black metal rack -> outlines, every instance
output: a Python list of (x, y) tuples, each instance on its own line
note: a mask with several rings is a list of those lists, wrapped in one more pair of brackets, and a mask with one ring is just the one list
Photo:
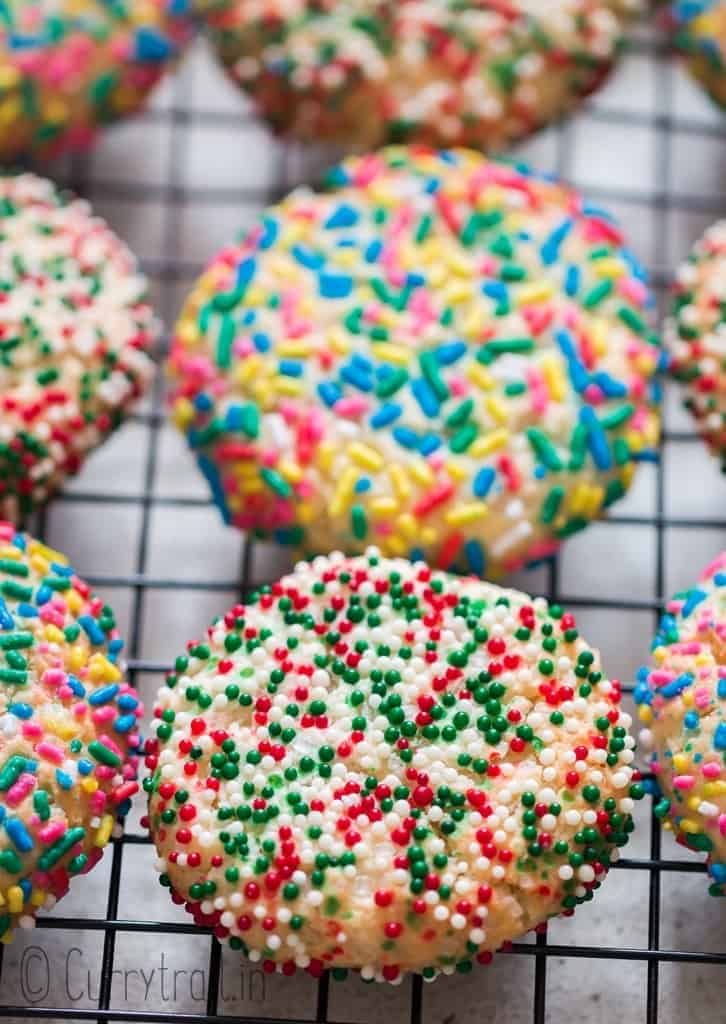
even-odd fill
[[(235, 1019), (250, 1024), (263, 1024), (270, 1017), (229, 1017), (219, 1011), (221, 948), (209, 932), (208, 979), (205, 1013), (183, 1013), (154, 1009), (132, 1010), (112, 1005), (112, 982), (118, 935), (139, 932), (149, 935), (201, 934), (194, 924), (126, 919), (119, 905), (123, 857), (128, 848), (149, 842), (148, 838), (131, 833), (112, 841), (110, 880), (104, 917), (64, 917), (62, 904), (57, 913), (38, 919), (39, 929), (93, 931), (103, 934), (100, 990), (96, 1008), (0, 1006), (0, 1019), (122, 1021), (197, 1024), (220, 1024)], [(174, 318), (174, 285), (197, 272), (198, 266), (174, 257), (179, 248), (179, 210), (186, 204), (233, 200), (262, 204), (284, 192), (288, 183), (290, 150), (283, 150), (279, 175), (264, 195), (240, 189), (185, 188), (180, 172), (186, 155), (187, 129), (196, 117), (224, 127), (239, 128), (238, 114), (190, 112), (183, 84), (179, 83), (170, 108), (145, 114), (147, 121), (169, 123), (169, 180), (153, 188), (131, 182), (105, 186), (93, 181), (86, 157), (73, 160), (66, 182), (90, 198), (133, 199), (152, 194), (164, 207), (164, 260), (149, 260), (145, 268), (160, 284), (163, 316), (168, 324)], [(660, 824), (651, 814), (649, 855), (642, 858), (624, 857), (616, 870), (648, 874), (647, 945), (641, 947), (550, 944), (544, 929), (533, 943), (515, 943), (509, 955), (535, 958), (530, 1018), (537, 1024), (547, 1021), (547, 978), (556, 957), (638, 961), (648, 966), (644, 1024), (659, 1024), (659, 965), (676, 962), (726, 966), (726, 952), (695, 952), (661, 948), (661, 879), (664, 872), (705, 872), (699, 860), (662, 860)], [(148, 590), (249, 591), (253, 549), (250, 541), (244, 546), (239, 578), (226, 580), (161, 578), (148, 573), (151, 513), (155, 506), (189, 507), (208, 504), (204, 499), (164, 497), (154, 494), (163, 413), (154, 411), (135, 416), (146, 431), (142, 493), (122, 497), (77, 488), (59, 497), (58, 502), (104, 505), (132, 504), (141, 508), (134, 571), (127, 575), (85, 574), (94, 586), (129, 589), (133, 596), (128, 648), (131, 679), (142, 673), (161, 675), (168, 666), (141, 656), (142, 627)], [(653, 60), (657, 106), (654, 116), (597, 106), (587, 116), (614, 126), (646, 128), (654, 133), (658, 171), (656, 189), (649, 194), (621, 189), (587, 189), (596, 201), (647, 205), (656, 211), (654, 249), (658, 264), (651, 268), (651, 277), (662, 298), (670, 270), (660, 263), (668, 249), (668, 213), (673, 210), (717, 215), (726, 213), (726, 201), (672, 192), (669, 135), (674, 128), (693, 136), (694, 144), (707, 137), (726, 140), (724, 126), (674, 117), (671, 60), (663, 41), (646, 38), (635, 43), (635, 50)], [(594, 596), (580, 597), (562, 592), (558, 562), (548, 566), (548, 598), (570, 607), (649, 611), (656, 625), (664, 601), (666, 527), (726, 529), (726, 517), (675, 518), (666, 516), (663, 466), (656, 470), (656, 500), (654, 516), (612, 514), (607, 522), (624, 526), (652, 526), (656, 540), (654, 598), (611, 599)], [(556, 170), (568, 177), (573, 154), (572, 127), (566, 121), (557, 130)], [(406, 1018), (413, 1024), (422, 1024), (425, 999), (423, 981), (416, 977), (403, 983), (410, 987)], [(318, 983), (314, 1022), (333, 1024), (329, 1011), (329, 978), (324, 975)], [(668, 431), (664, 423), (666, 442), (688, 446), (700, 442), (690, 433)], [(161, 410), (162, 379), (159, 372), (153, 389), (152, 410)], [(46, 528), (43, 514), (35, 525), (42, 537)]]

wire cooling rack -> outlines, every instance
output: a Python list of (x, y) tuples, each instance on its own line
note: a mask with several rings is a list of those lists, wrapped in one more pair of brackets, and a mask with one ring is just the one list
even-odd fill
[[(514, 1024), (560, 1020), (565, 1013), (591, 1021), (662, 1024), (686, 1017), (694, 1024), (722, 1019), (726, 982), (726, 937), (716, 901), (707, 899), (703, 863), (678, 849), (646, 806), (641, 806), (635, 840), (593, 904), (521, 941), (467, 978), (441, 979), (428, 988), (416, 977), (396, 988), (267, 975), (239, 965), (208, 932), (195, 928), (156, 885), (151, 845), (139, 826), (140, 801), (124, 836), (114, 840), (109, 854), (33, 932), (18, 936), (0, 959), (0, 1018), (156, 1022), (374, 1022), (384, 1014), (400, 1024)], [(286, 557), (223, 529), (180, 439), (164, 423), (161, 373), (146, 404), (33, 525), (42, 537), (70, 553), (77, 568), (116, 609), (128, 640), (129, 669), (148, 706), (174, 653), (239, 595), (287, 568)], [(197, 49), (143, 117), (110, 133), (96, 152), (53, 169), (57, 178), (89, 198), (138, 252), (153, 283), (159, 312), (169, 325), (201, 264), (264, 204), (325, 167), (326, 155), (275, 142), (257, 125), (234, 90), (215, 72), (206, 51)], [(616, 76), (579, 116), (545, 133), (521, 149), (522, 158), (568, 177), (618, 214), (651, 273), (661, 311), (672, 270), (707, 223), (726, 213), (726, 131), (722, 120), (674, 65), (661, 38), (644, 25)], [(606, 521), (569, 542), (562, 556), (543, 569), (519, 575), (513, 583), (575, 609), (589, 639), (601, 647), (608, 672), (631, 681), (670, 591), (687, 584), (724, 543), (726, 487), (669, 390), (666, 401), (664, 454), (659, 466), (644, 467), (632, 492)]]

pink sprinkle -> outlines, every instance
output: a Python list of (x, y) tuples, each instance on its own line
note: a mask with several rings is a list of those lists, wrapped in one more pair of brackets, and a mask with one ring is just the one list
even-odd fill
[(710, 702), (710, 690), (706, 687), (699, 687), (694, 692), (694, 700), (698, 708), (705, 708)]
[(42, 735), (43, 731), (41, 727), (38, 723), (29, 721), (24, 723), (22, 727), (22, 732), (25, 737), (30, 738), (34, 738)]
[(604, 397), (602, 390), (595, 384), (590, 383), (584, 390), (583, 394), (590, 405), (598, 405), (602, 404)]
[(665, 669), (653, 669), (650, 674), (650, 680), (654, 685), (659, 686), (665, 685), (670, 682), (676, 677), (676, 673)]
[(115, 769), (110, 766), (98, 765), (93, 773), (98, 779), (105, 780), (110, 780), (115, 775)]
[(103, 790), (97, 788), (91, 795), (90, 800), (91, 808), (94, 814), (99, 814), (103, 812), (107, 801), (107, 797)]
[(73, 706), (72, 712), (76, 717), (81, 718), (85, 715), (87, 710), (87, 706), (80, 702)]
[(470, 389), (468, 381), (461, 377), (457, 376), (453, 376), (449, 378), (449, 388), (453, 396), (458, 397), (464, 397), (469, 394)]
[(12, 806), (18, 805), (34, 788), (36, 783), (35, 776), (31, 773), (23, 773), (13, 785), (7, 790), (6, 797), (6, 802)]
[(94, 722), (95, 723), (101, 725), (109, 721), (113, 720), (116, 714), (116, 710), (115, 705), (108, 705), (98, 708), (93, 711), (91, 716)]
[(636, 279), (632, 278), (621, 278), (618, 283), (618, 289), (625, 297), (630, 299), (634, 304), (640, 307), (644, 307), (647, 301), (648, 295), (647, 289), (644, 284)]
[(711, 562), (702, 573), (700, 578), (703, 580), (707, 579), (714, 575), (722, 568), (726, 565), (726, 551), (724, 551)]
[(35, 746), (35, 751), (43, 758), (57, 764), (62, 763), (64, 756), (64, 750), (45, 740)]
[(699, 642), (694, 642), (674, 644), (671, 649), (674, 654), (692, 655), (697, 654), (701, 652), (702, 646)]
[(351, 396), (337, 401), (333, 407), (336, 414), (345, 418), (354, 419), (358, 418), (366, 413), (369, 408), (369, 402), (365, 398), (356, 396)]
[(41, 679), (42, 683), (48, 686), (55, 687), (61, 686), (67, 682), (67, 675), (63, 670), (55, 668), (50, 668), (45, 670)]
[(40, 830), (39, 837), (44, 844), (51, 844), (57, 839), (65, 833), (66, 829), (64, 822), (60, 821), (56, 821), (50, 823)]
[(530, 390), (530, 396), (534, 412), (539, 415), (543, 415), (546, 412), (548, 404), (548, 395), (544, 379), (540, 371), (533, 367), (527, 370), (526, 375)]
[(726, 814), (720, 814), (718, 820), (719, 830), (722, 836), (726, 836)]
[(702, 765), (702, 772), (705, 777), (709, 779), (719, 778), (721, 771), (720, 765), (716, 762), (708, 762)]
[(686, 790), (692, 789), (696, 781), (694, 775), (680, 775), (673, 778), (673, 784), (677, 789)]

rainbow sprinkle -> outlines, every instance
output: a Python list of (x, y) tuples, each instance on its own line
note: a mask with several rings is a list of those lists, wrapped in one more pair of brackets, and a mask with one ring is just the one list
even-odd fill
[(170, 60), (192, 33), (187, 0), (115, 0), (111, 3), (94, 0), (62, 0), (53, 3), (3, 0), (0, 4), (0, 161), (11, 162), (23, 157), (51, 158), (69, 150), (87, 147), (92, 142), (98, 127), (138, 109)]
[(638, 462), (656, 457), (659, 385), (653, 378), (665, 356), (647, 322), (651, 299), (642, 272), (611, 218), (569, 188), (522, 167), (491, 161), (471, 152), (393, 148), (347, 161), (330, 173), (328, 193), (296, 192), (266, 212), (245, 240), (222, 251), (188, 298), (176, 331), (169, 364), (173, 418), (184, 431), (227, 522), (313, 555), (336, 547), (354, 554), (373, 542), (388, 556), (424, 557), (440, 568), (494, 576), (552, 555), (560, 541), (583, 527), (625, 493)]
[(332, 139), (362, 151), (387, 143), (422, 142), (432, 145), (500, 149), (564, 114), (602, 83), (619, 53), (625, 21), (644, 7), (641, 0), (478, 0), (399, 0), (395, 3), (305, 0), (200, 0), (199, 7), (221, 58), (232, 78), (252, 96), (257, 108), (276, 131), (309, 140)]
[(111, 609), (91, 593), (63, 556), (24, 534), (18, 533), (10, 522), (0, 522), (0, 942), (10, 941), (14, 927), (32, 928), (37, 910), (51, 908), (66, 892), (73, 877), (87, 872), (99, 860), (117, 821), (127, 813), (132, 795), (137, 791), (136, 773), (140, 740), (136, 724), (144, 711), (132, 688), (125, 682), (119, 657), (122, 646)]
[(675, 45), (686, 58), (689, 69), (696, 79), (701, 83), (713, 100), (721, 106), (726, 108), (726, 0), (678, 0), (669, 10), (669, 25), (672, 31)]
[(127, 408), (140, 396), (154, 367), (147, 353), (159, 334), (159, 326), (148, 303), (146, 280), (139, 274), (135, 258), (85, 202), (57, 192), (49, 181), (27, 174), (0, 178), (0, 514), (17, 522), (59, 489), (65, 478), (78, 472), (85, 456), (119, 425)]
[(353, 967), (367, 980), (400, 982), (405, 971), (421, 971), (424, 977), (467, 972), (510, 939), (591, 899), (633, 828), (631, 812), (644, 791), (633, 763), (630, 717), (619, 709), (620, 686), (603, 675), (598, 656), (579, 636), (574, 618), (558, 607), (470, 578), (453, 577), (403, 560), (386, 560), (373, 549), (351, 560), (338, 553), (297, 565), (293, 574), (251, 596), (210, 627), (204, 640), (191, 642), (156, 699), (156, 735), (146, 742), (150, 828), (159, 856), (160, 881), (197, 921), (268, 969), (291, 975), (299, 966), (314, 975), (329, 967), (338, 979)]
[(719, 457), (722, 469), (726, 472), (726, 354), (724, 350), (724, 333), (726, 329), (726, 221), (720, 221), (709, 228), (693, 249), (688, 261), (679, 268), (674, 288), (675, 298), (674, 318), (666, 326), (666, 341), (672, 355), (670, 370), (685, 387), (685, 405), (696, 419), (701, 433), (712, 451)]

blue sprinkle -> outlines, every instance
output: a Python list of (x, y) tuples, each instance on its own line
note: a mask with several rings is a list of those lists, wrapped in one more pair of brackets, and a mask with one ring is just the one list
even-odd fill
[(370, 374), (375, 370), (375, 365), (372, 361), (360, 353), (355, 351), (351, 357), (351, 363), (357, 367)]
[(627, 396), (628, 392), (627, 387), (621, 382), (612, 377), (604, 371), (593, 374), (593, 380), (607, 398), (619, 398)]
[(371, 416), (370, 425), (373, 429), (380, 429), (391, 424), (401, 415), (402, 411), (401, 405), (394, 403), (385, 403)]
[(367, 263), (375, 263), (382, 251), (383, 245), (380, 240), (375, 240), (368, 245), (365, 251), (364, 256)]
[(25, 603), (20, 603), (17, 607), (18, 614), (23, 618), (31, 618), (38, 617), (38, 611), (35, 606)]
[(61, 565), (55, 562), (51, 562), (50, 567), (55, 575), (63, 577), (71, 577), (74, 573), (74, 569), (69, 566)]
[(348, 297), (351, 293), (353, 289), (353, 279), (350, 275), (334, 274), (325, 272), (321, 272), (319, 276), (319, 290), (322, 297), (328, 299), (340, 299)]
[(96, 619), (89, 615), (79, 616), (77, 620), (93, 645), (100, 645), (104, 644), (106, 637), (104, 632), (98, 624)]
[(201, 471), (207, 480), (212, 494), (213, 500), (220, 510), (225, 523), (229, 524), (231, 518), (227, 504), (225, 492), (222, 486), (219, 471), (209, 457), (202, 453), (197, 456), (197, 463)]
[(241, 317), (240, 322), (242, 326), (249, 326), (253, 324), (257, 319), (255, 310), (249, 309), (244, 312)]
[(28, 901), (32, 893), (32, 884), (29, 879), (26, 878), (21, 880), (17, 883), (23, 892), (24, 902)]
[(709, 866), (709, 872), (714, 881), (720, 884), (726, 883), (726, 864), (718, 862), (712, 862)]
[(564, 288), (568, 297), (575, 297), (579, 290), (581, 277), (579, 268), (575, 265), (571, 265), (566, 269)]
[(299, 361), (287, 359), (279, 360), (278, 367), (279, 373), (284, 376), (299, 378), (303, 376), (303, 365)]
[(717, 694), (720, 699), (726, 700), (726, 678), (722, 678), (718, 680), (717, 690)]
[(714, 578), (714, 582), (715, 582), (717, 586), (722, 586), (726, 585), (726, 573), (720, 572), (715, 574)]
[(420, 378), (415, 380), (411, 384), (411, 391), (416, 399), (424, 414), (430, 418), (437, 416), (440, 408), (440, 403), (434, 391), (425, 379)]
[(685, 618), (689, 616), (701, 602), (707, 598), (707, 592), (697, 589), (692, 589), (689, 593), (687, 598), (682, 608), (681, 613), (682, 617)]
[(635, 462), (644, 462), (657, 464), (660, 460), (660, 456), (658, 451), (654, 449), (643, 449), (639, 451), (631, 453), (631, 460)]
[(360, 477), (356, 482), (354, 486), (354, 493), (366, 493), (371, 490), (372, 483), (369, 477)]
[(135, 35), (136, 49), (136, 58), (141, 61), (156, 62), (164, 61), (172, 55), (174, 49), (169, 39), (157, 31), (147, 26), (137, 28)]
[(648, 705), (652, 704), (654, 695), (647, 682), (639, 682), (634, 686), (633, 698), (636, 705)]
[(580, 412), (580, 421), (587, 427), (588, 435), (587, 442), (590, 453), (598, 469), (605, 471), (612, 467), (612, 458), (605, 433), (598, 420), (591, 406), (584, 406)]
[(86, 776), (90, 774), (94, 769), (94, 763), (86, 759), (80, 759), (77, 764), (78, 770), (81, 775)]
[(123, 711), (130, 711), (136, 709), (139, 703), (138, 699), (131, 694), (127, 693), (120, 696), (117, 701), (117, 707)]
[(566, 330), (562, 329), (555, 332), (555, 339), (566, 360), (570, 360), (578, 358), (575, 344), (571, 334)]
[(14, 620), (7, 608), (4, 600), (0, 597), (0, 628), (4, 630), (10, 630), (14, 628), (15, 624)]
[(213, 402), (210, 396), (203, 392), (196, 395), (193, 401), (194, 406), (197, 411), (204, 412), (210, 411), (213, 405)]
[(121, 716), (114, 721), (113, 726), (114, 730), (119, 733), (126, 733), (134, 726), (136, 719), (132, 713), (127, 715)]
[(482, 287), (482, 292), (488, 297), (498, 302), (507, 300), (509, 293), (507, 287), (503, 283), (494, 281), (487, 281)]
[(455, 362), (467, 353), (467, 344), (460, 340), (440, 345), (435, 351), (436, 358), (440, 365), (448, 366)]
[(25, 539), (22, 534), (16, 534), (13, 539), (13, 545), (22, 551), (26, 551), (26, 543)]
[(347, 204), (341, 203), (333, 212), (324, 224), (324, 229), (333, 229), (338, 228), (351, 227), (357, 224), (359, 220), (359, 215), (357, 209)]
[(572, 219), (566, 219), (560, 223), (550, 235), (541, 247), (540, 252), (541, 257), (545, 265), (550, 265), (556, 262), (559, 254), (559, 250), (562, 244), (572, 229), (573, 223)]
[(699, 716), (697, 712), (693, 710), (689, 710), (684, 716), (684, 723), (687, 729), (696, 729), (699, 724)]
[(692, 685), (694, 681), (694, 676), (690, 673), (684, 673), (670, 682), (659, 688), (659, 693), (667, 699), (677, 696)]
[(86, 693), (85, 687), (77, 677), (69, 674), (67, 678), (67, 682), (74, 695), (80, 698), (85, 697)]
[(410, 290), (426, 285), (426, 277), (420, 273), (414, 272), (408, 272), (406, 276), (406, 288)]
[(481, 498), (485, 498), (488, 494), (493, 484), (496, 477), (496, 473), (494, 469), (490, 467), (483, 467), (476, 475), (473, 482), (473, 492), (476, 497)]
[(0, 825), (5, 820), (7, 813), (6, 808), (1, 805), (0, 806)]
[(19, 818), (8, 818), (5, 823), (5, 830), (18, 851), (22, 853), (26, 853), (33, 849), (34, 845), (33, 840), (24, 823)]
[(8, 712), (21, 719), (28, 719), (32, 717), (33, 713), (33, 707), (28, 704), (19, 702), (9, 705)]
[(365, 392), (369, 392), (373, 390), (373, 382), (370, 376), (361, 368), (356, 365), (352, 361), (341, 369), (340, 374), (343, 381), (360, 390)]
[(43, 605), (53, 598), (53, 591), (47, 585), (41, 585), (38, 589), (35, 595), (35, 600), (38, 606)]
[(93, 706), (97, 706), (105, 704), (114, 699), (119, 691), (120, 688), (118, 684), (114, 683), (102, 687), (89, 695), (88, 702)]
[(439, 189), (441, 184), (440, 180), (435, 178), (430, 178), (426, 183), (424, 187), (426, 193), (432, 195), (436, 193)]
[(424, 436), (420, 441), (419, 446), (419, 451), (423, 456), (428, 456), (442, 446), (442, 439), (437, 435), (429, 433)]
[(257, 332), (252, 337), (253, 343), (258, 352), (265, 353), (269, 351), (271, 347), (271, 343), (270, 338), (265, 333)]
[(484, 576), (486, 562), (482, 546), (476, 539), (470, 539), (464, 546), (464, 552), (471, 570), (475, 575)]
[(236, 288), (245, 290), (254, 276), (257, 268), (256, 260), (252, 258), (247, 258), (240, 263), (237, 268), (236, 279)]
[(338, 400), (343, 397), (342, 389), (336, 383), (329, 381), (321, 381), (317, 387), (318, 393), (324, 403), (329, 407), (333, 407)]
[(721, 722), (716, 729), (714, 736), (714, 747), (718, 750), (722, 750), (726, 749), (726, 723)]
[(265, 250), (271, 248), (277, 239), (279, 232), (279, 227), (278, 222), (271, 217), (263, 216), (264, 232), (260, 239), (259, 244), (260, 249)]
[(403, 426), (398, 426), (393, 429), (392, 434), (393, 438), (401, 445), (406, 448), (412, 450), (418, 449), (420, 441), (419, 435), (414, 431), (407, 427)]
[(58, 783), (63, 789), (68, 790), (73, 789), (73, 778), (67, 773), (60, 769), (56, 769), (55, 776)]

